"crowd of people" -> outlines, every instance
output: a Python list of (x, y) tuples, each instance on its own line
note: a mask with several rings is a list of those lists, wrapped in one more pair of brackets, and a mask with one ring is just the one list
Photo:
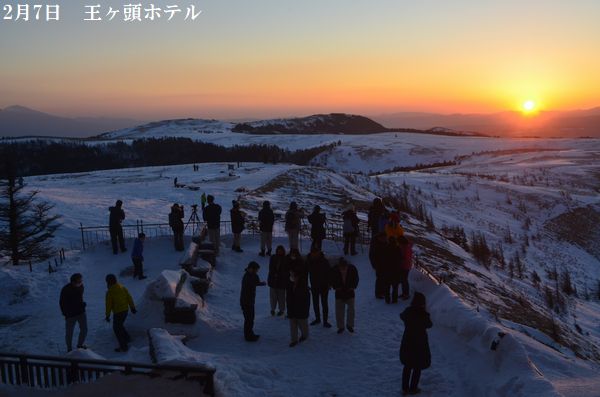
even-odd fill
[[(314, 317), (309, 326), (323, 325), (326, 329), (333, 327), (329, 320), (329, 291), (334, 290), (335, 323), (338, 334), (355, 332), (355, 297), (359, 282), (359, 271), (346, 257), (356, 255), (356, 238), (359, 232), (359, 220), (354, 206), (348, 206), (341, 215), (343, 222), (344, 256), (330, 260), (324, 253), (322, 243), (326, 236), (326, 216), (317, 204), (307, 218), (311, 226), (311, 251), (304, 257), (299, 251), (299, 235), (304, 211), (293, 201), (285, 215), (285, 230), (288, 236), (288, 252), (283, 245), (278, 245), (272, 254), (274, 214), (269, 201), (264, 201), (258, 215), (260, 234), (259, 257), (269, 256), (267, 282), (261, 281), (258, 273), (261, 266), (254, 260), (248, 264), (243, 275), (240, 296), (240, 304), (244, 319), (244, 339), (249, 342), (256, 342), (260, 337), (254, 330), (256, 287), (269, 286), (270, 316), (287, 316), (290, 328), (290, 348), (308, 339), (311, 298)], [(374, 290), (376, 299), (383, 299), (387, 305), (410, 299), (409, 273), (412, 267), (413, 245), (405, 235), (397, 212), (389, 212), (380, 199), (375, 199), (368, 212), (368, 227), (371, 233), (369, 259), (376, 275)], [(418, 384), (421, 370), (429, 367), (431, 360), (426, 329), (432, 326), (423, 294), (415, 292), (411, 303), (400, 316), (405, 325), (400, 351), (400, 359), (403, 364), (402, 389), (405, 394), (415, 394), (419, 392)], [(86, 348), (87, 322), (83, 297), (83, 280), (81, 274), (75, 274), (61, 292), (60, 306), (66, 322), (66, 348), (71, 351), (74, 328), (77, 323), (80, 329), (77, 348)], [(136, 309), (130, 294), (125, 287), (117, 282), (116, 276), (109, 274), (106, 278), (107, 287), (106, 302), (106, 321), (113, 315), (113, 329), (119, 345), (115, 350), (119, 352), (127, 351), (131, 339), (124, 326), (129, 310), (135, 315)], [(202, 217), (206, 223), (206, 233), (218, 256), (220, 243), (221, 206), (215, 203), (215, 196), (202, 194)], [(118, 200), (114, 206), (109, 208), (109, 224), (113, 253), (126, 252), (121, 224), (125, 217), (122, 200)], [(241, 252), (241, 235), (245, 227), (246, 215), (240, 208), (239, 201), (233, 200), (231, 211), (232, 251)], [(183, 251), (184, 207), (174, 203), (169, 214), (169, 224), (173, 231), (175, 250)], [(131, 256), (135, 278), (144, 279), (143, 265), (144, 233), (140, 233), (134, 242)]]

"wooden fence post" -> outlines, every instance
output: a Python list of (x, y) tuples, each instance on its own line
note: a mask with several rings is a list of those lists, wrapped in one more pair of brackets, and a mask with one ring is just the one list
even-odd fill
[(85, 244), (85, 240), (84, 233), (83, 225), (84, 224), (80, 223), (81, 236), (82, 242), (82, 250), (86, 250)]

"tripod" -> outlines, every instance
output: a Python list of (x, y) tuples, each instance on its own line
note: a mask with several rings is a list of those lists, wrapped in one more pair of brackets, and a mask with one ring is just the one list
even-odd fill
[(196, 235), (196, 231), (198, 231), (201, 229), (200, 225), (201, 221), (198, 215), (197, 208), (198, 206), (199, 205), (195, 204), (191, 206), (192, 208), (192, 212), (185, 226), (184, 231), (185, 231), (190, 223), (192, 223), (192, 236)]

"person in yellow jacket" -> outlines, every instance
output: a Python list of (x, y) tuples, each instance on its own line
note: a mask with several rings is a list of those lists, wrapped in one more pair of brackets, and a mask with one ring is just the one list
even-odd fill
[(128, 349), (128, 343), (132, 340), (124, 326), (124, 324), (130, 308), (133, 314), (137, 313), (132, 297), (126, 288), (117, 282), (117, 277), (113, 274), (106, 275), (107, 291), (105, 300), (106, 304), (106, 321), (110, 323), (110, 313), (113, 312), (113, 330), (120, 346), (114, 350), (117, 352), (126, 352)]
[(400, 218), (398, 212), (394, 212), (390, 214), (388, 223), (386, 223), (385, 227), (385, 231), (388, 241), (390, 237), (394, 237), (398, 239), (404, 235), (404, 231), (400, 224)]

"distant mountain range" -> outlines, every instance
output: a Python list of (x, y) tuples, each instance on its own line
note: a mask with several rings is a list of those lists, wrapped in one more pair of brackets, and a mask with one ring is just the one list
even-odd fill
[(11, 106), (0, 110), (0, 136), (10, 137), (29, 136), (83, 137), (89, 136), (112, 130), (125, 128), (141, 124), (143, 122), (129, 119), (98, 118), (90, 117), (69, 118), (52, 115), (21, 106)]
[(306, 117), (250, 121), (244, 122), (192, 119), (166, 120), (147, 123), (129, 119), (96, 118), (90, 117), (68, 118), (44, 113), (21, 106), (11, 106), (0, 111), (0, 136), (9, 137), (35, 136), (56, 137), (93, 137), (101, 139), (159, 137), (164, 135), (175, 136), (202, 133), (217, 133), (227, 131), (251, 134), (369, 134), (387, 132), (409, 132), (457, 136), (474, 135), (562, 137), (578, 137), (587, 136), (600, 137), (600, 107), (586, 110), (542, 112), (534, 117), (527, 117), (517, 112), (505, 112), (489, 114), (446, 114), (408, 112), (378, 115), (370, 117), (338, 113), (313, 115)]
[(427, 129), (439, 127), (460, 131), (473, 131), (488, 135), (510, 136), (571, 137), (593, 136), (600, 137), (600, 106), (593, 109), (569, 111), (553, 111), (541, 112), (534, 116), (524, 116), (518, 112), (504, 112), (488, 114), (446, 114), (407, 112), (371, 116), (372, 119), (389, 128), (400, 127), (404, 128)]

